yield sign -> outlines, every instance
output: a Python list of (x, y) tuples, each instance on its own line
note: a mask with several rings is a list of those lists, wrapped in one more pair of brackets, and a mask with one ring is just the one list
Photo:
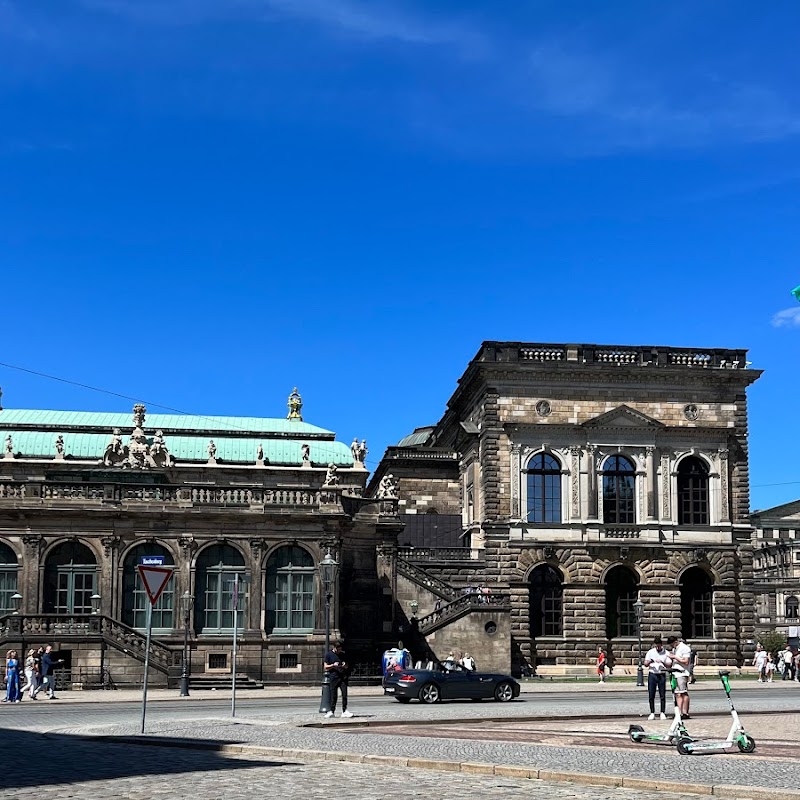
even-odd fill
[(146, 592), (152, 605), (154, 605), (163, 591), (173, 573), (173, 567), (137, 565), (137, 568)]

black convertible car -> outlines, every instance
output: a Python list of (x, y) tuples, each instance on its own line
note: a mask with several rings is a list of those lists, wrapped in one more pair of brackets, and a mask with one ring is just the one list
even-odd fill
[(452, 699), (471, 699), (476, 700), (492, 698), (500, 702), (508, 702), (520, 694), (520, 685), (513, 677), (502, 674), (490, 674), (467, 670), (459, 666), (449, 669), (442, 666), (432, 669), (407, 669), (388, 674), (383, 680), (384, 694), (395, 697), (400, 703), (409, 703), (413, 698), (429, 704)]

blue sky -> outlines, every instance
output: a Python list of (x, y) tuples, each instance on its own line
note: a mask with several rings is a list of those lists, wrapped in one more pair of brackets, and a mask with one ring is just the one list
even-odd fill
[[(194, 413), (282, 416), (293, 385), (304, 395), (306, 421), (369, 440), (373, 468), (384, 448), (418, 425), (437, 421), (468, 360), (484, 339), (750, 348), (753, 365), (767, 371), (750, 393), (753, 506), (763, 508), (800, 497), (800, 463), (794, 451), (800, 360), (800, 306), (788, 293), (799, 281), (800, 104), (796, 44), (798, 4), (699, 0), (688, 2), (389, 2), (366, 0), (0, 0), (0, 259), (5, 337), (0, 360)], [(4, 406), (125, 410), (131, 403), (0, 367)]]

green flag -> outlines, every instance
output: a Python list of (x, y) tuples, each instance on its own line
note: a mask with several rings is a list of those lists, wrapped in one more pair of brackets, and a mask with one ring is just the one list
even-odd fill
[(790, 292), (798, 301), (800, 301), (800, 286), (798, 286)]

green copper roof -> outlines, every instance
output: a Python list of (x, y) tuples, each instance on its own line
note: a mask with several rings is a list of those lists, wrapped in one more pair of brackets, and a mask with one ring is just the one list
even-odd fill
[[(297, 420), (266, 418), (164, 414), (146, 414), (145, 430), (150, 431), (160, 430), (189, 431), (208, 431), (217, 433), (244, 434), (253, 433), (286, 435), (302, 437), (317, 437), (334, 438), (334, 432)], [(45, 427), (49, 429), (89, 428), (112, 429), (116, 427), (126, 430), (133, 426), (131, 413), (7, 409), (0, 412), (0, 428), (21, 427)]]
[[(157, 430), (163, 431), (166, 447), (179, 466), (181, 462), (207, 463), (209, 439), (213, 439), (216, 446), (216, 461), (225, 464), (255, 464), (259, 445), (263, 448), (265, 462), (273, 465), (298, 466), (302, 464), (302, 444), (309, 444), (311, 462), (316, 465), (334, 463), (339, 466), (352, 466), (353, 458), (348, 446), (335, 440), (334, 432), (297, 420), (242, 417), (211, 417), (183, 415), (147, 414), (143, 429), (149, 444)], [(69, 460), (101, 460), (115, 428), (119, 429), (122, 443), (128, 445), (134, 426), (132, 413), (101, 413), (72, 411), (14, 410), (0, 411), (0, 458), (4, 452), (6, 436), (11, 435), (14, 454), (22, 458), (55, 458), (55, 438), (63, 435), (65, 457)]]

